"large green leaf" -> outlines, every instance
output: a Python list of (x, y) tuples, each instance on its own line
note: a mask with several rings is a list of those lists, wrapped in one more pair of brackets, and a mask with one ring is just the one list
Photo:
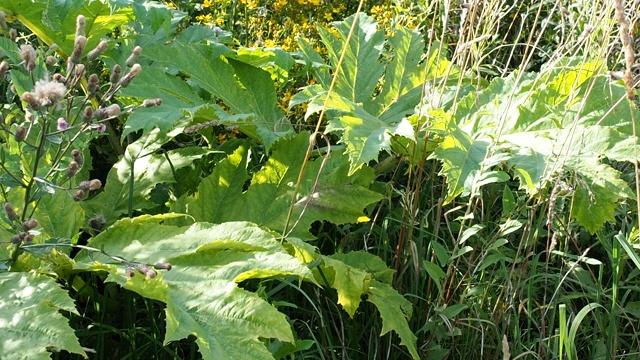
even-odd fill
[(363, 252), (353, 252), (345, 254), (337, 254), (327, 257), (323, 257), (324, 263), (323, 270), (324, 278), (330, 283), (327, 284), (338, 291), (338, 302), (352, 318), (361, 301), (362, 295), (367, 294), (367, 300), (375, 305), (379, 311), (382, 319), (382, 336), (393, 329), (401, 338), (401, 344), (405, 345), (414, 359), (419, 359), (416, 346), (416, 337), (410, 329), (408, 321), (412, 313), (412, 304), (388, 284), (392, 279), (393, 273), (377, 256)]
[(167, 327), (165, 343), (194, 335), (203, 359), (273, 359), (261, 339), (273, 338), (286, 342), (293, 342), (294, 338), (286, 317), (258, 295), (241, 288), (237, 284), (247, 279), (297, 276), (308, 281), (315, 282), (309, 269), (301, 262), (287, 253), (279, 241), (271, 234), (249, 223), (239, 222), (217, 225), (197, 223), (189, 227), (177, 227), (158, 224), (167, 216), (145, 217), (121, 220), (96, 237), (88, 244), (111, 254), (115, 254), (130, 261), (148, 263), (167, 262), (173, 265), (171, 270), (162, 272), (153, 280), (138, 274), (131, 278), (125, 276), (125, 267), (114, 263), (112, 259), (101, 254), (82, 252), (76, 257), (76, 268), (109, 272), (108, 281), (113, 281), (144, 296), (166, 302)]
[(36, 0), (0, 0), (0, 9), (6, 13), (10, 20), (14, 19), (19, 21), (37, 36), (41, 40), (50, 45), (56, 43), (59, 47), (59, 52), (65, 57), (70, 55), (73, 49), (76, 29), (76, 17), (83, 14), (86, 20), (85, 33), (88, 39), (87, 49), (92, 49), (107, 34), (117, 27), (127, 23), (132, 12), (130, 8), (122, 7), (115, 10), (109, 1), (94, 0), (90, 1), (78, 0), (62, 0), (58, 1)]
[(576, 184), (576, 189), (573, 197), (572, 212), (572, 216), (583, 226), (593, 234), (607, 222), (615, 220), (614, 213), (617, 205), (620, 200), (634, 197), (633, 193), (626, 182), (620, 178), (620, 173), (609, 165), (583, 162), (577, 170), (579, 174), (579, 180)]
[[(576, 174), (571, 184), (574, 189), (572, 217), (591, 232), (598, 230), (605, 222), (613, 220), (618, 201), (632, 196), (629, 186), (620, 178), (620, 174), (610, 166), (600, 163), (603, 157), (616, 161), (635, 161), (636, 157), (633, 148), (635, 140), (632, 135), (630, 105), (626, 99), (624, 86), (612, 82), (603, 73), (602, 63), (598, 61), (585, 62), (568, 59), (557, 64), (544, 66), (541, 73), (513, 74), (505, 78), (494, 79), (485, 89), (467, 94), (460, 102), (452, 116), (457, 121), (437, 130), (445, 136), (433, 156), (442, 162), (442, 173), (448, 178), (447, 202), (461, 194), (467, 194), (470, 184), (504, 180), (504, 174), (494, 169), (483, 170), (483, 164), (488, 167), (506, 165), (513, 171), (513, 176), (520, 181), (520, 186), (532, 196), (553, 183), (553, 179), (564, 174)], [(481, 170), (490, 176), (477, 176)], [(499, 160), (488, 164), (486, 158)]]
[[(236, 153), (221, 162), (210, 176), (203, 180), (195, 194), (182, 197), (171, 210), (184, 213), (194, 217), (197, 221), (218, 222), (245, 220), (280, 232), (284, 231), (288, 214), (294, 194), (295, 185), (304, 160), (309, 134), (302, 133), (292, 139), (279, 142), (276, 148), (263, 168), (254, 174), (250, 185), (246, 192), (242, 192), (244, 181), (247, 177), (245, 166), (247, 154), (246, 146), (239, 148)], [(295, 200), (294, 210), (289, 226), (289, 230), (294, 225), (291, 235), (307, 239), (312, 238), (308, 231), (310, 226), (314, 221), (323, 220), (338, 224), (358, 222), (364, 215), (362, 210), (367, 206), (380, 200), (382, 195), (367, 189), (375, 176), (371, 168), (364, 168), (348, 177), (349, 165), (344, 155), (333, 153), (324, 164), (322, 158), (315, 159), (308, 163), (298, 196)]]
[[(262, 141), (268, 149), (280, 138), (290, 136), (293, 132), (289, 122), (281, 111), (277, 108), (276, 91), (270, 73), (241, 61), (234, 60), (232, 55), (228, 54), (231, 50), (221, 44), (184, 44), (177, 42), (170, 46), (153, 46), (145, 51), (145, 56), (163, 65), (169, 69), (186, 75), (191, 83), (200, 87), (225, 103), (234, 115), (247, 114), (242, 118), (248, 121), (239, 124), (242, 131), (251, 136)], [(245, 62), (247, 56), (245, 52)]]
[[(329, 86), (327, 70), (320, 64), (321, 57), (307, 44), (299, 42), (319, 85), (307, 87), (292, 99), (290, 106), (309, 101), (306, 117), (320, 111), (325, 107), (330, 111), (326, 113), (329, 120), (326, 132), (340, 132), (340, 142), (345, 144), (351, 165), (350, 173), (354, 172), (363, 165), (377, 159), (381, 151), (391, 151), (393, 142), (406, 140), (415, 143), (415, 130), (406, 117), (414, 113), (422, 98), (424, 81), (437, 83), (450, 64), (442, 59), (434, 44), (432, 53), (427, 55), (427, 64), (421, 63), (424, 52), (424, 43), (420, 33), (404, 28), (395, 29), (388, 42), (388, 52), (385, 51), (384, 32), (378, 29), (375, 21), (365, 14), (360, 14), (357, 19), (353, 16), (334, 24), (335, 34), (324, 28), (318, 29), (327, 48), (330, 63), (336, 66), (344, 48), (345, 56), (338, 73), (333, 93), (327, 102), (327, 94)], [(352, 37), (347, 44), (347, 36), (352, 25), (355, 29)], [(449, 81), (457, 77), (457, 71), (451, 71)]]
[(48, 350), (58, 351), (64, 350), (87, 357), (66, 318), (58, 310), (62, 310), (78, 314), (72, 299), (68, 295), (66, 291), (61, 289), (53, 278), (32, 273), (22, 273), (0, 272), (0, 359), (51, 359), (51, 354)]
[(488, 148), (490, 144), (488, 141), (472, 139), (460, 129), (456, 128), (449, 136), (445, 138), (433, 154), (433, 158), (439, 159), (442, 163), (442, 168), (439, 174), (445, 176), (447, 180), (447, 196), (443, 203), (448, 203), (458, 196), (464, 193), (468, 195), (471, 191), (471, 183), (467, 180), (472, 178), (482, 170), (482, 163), (487, 155)]
[(42, 197), (37, 205), (33, 218), (38, 220), (41, 227), (43, 235), (47, 238), (64, 238), (69, 239), (78, 233), (84, 224), (85, 214), (81, 204), (75, 201), (65, 191), (59, 191), (54, 194), (49, 194)]

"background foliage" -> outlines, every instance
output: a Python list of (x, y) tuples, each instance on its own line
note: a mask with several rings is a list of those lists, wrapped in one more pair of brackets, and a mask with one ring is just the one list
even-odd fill
[(577, 358), (636, 358), (638, 354), (638, 230), (636, 110), (633, 55), (618, 31), (637, 37), (636, 3), (588, 1), (367, 2), (359, 13), (357, 1), (215, 1), (193, 2), (0, 0), (2, 19), (0, 190), (4, 203), (0, 244), (0, 358), (255, 359), (288, 358), (338, 359)]

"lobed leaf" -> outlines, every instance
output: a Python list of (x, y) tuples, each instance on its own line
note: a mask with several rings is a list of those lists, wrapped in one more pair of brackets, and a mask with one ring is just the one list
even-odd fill
[(273, 358), (261, 339), (273, 338), (285, 342), (293, 342), (294, 338), (289, 324), (285, 316), (256, 294), (240, 288), (237, 283), (249, 279), (273, 277), (280, 278), (295, 276), (315, 283), (310, 270), (296, 258), (288, 254), (274, 236), (250, 223), (236, 222), (217, 225), (196, 223), (189, 227), (168, 226), (160, 224), (168, 216), (146, 216), (138, 218), (120, 220), (88, 243), (110, 254), (117, 254), (127, 260), (146, 263), (167, 262), (172, 264), (172, 271), (161, 271), (153, 280), (138, 274), (131, 278), (125, 275), (124, 266), (114, 263), (112, 259), (101, 254), (94, 254), (83, 251), (76, 257), (76, 269), (84, 269), (109, 272), (108, 281), (113, 281), (144, 296), (166, 302), (167, 327), (165, 343), (182, 339), (194, 334), (200, 352), (204, 359), (269, 359)]
[(52, 350), (64, 350), (87, 357), (66, 318), (58, 311), (63, 310), (71, 313), (78, 314), (73, 301), (65, 290), (62, 290), (53, 278), (32, 273), (0, 272), (0, 359), (50, 359)]

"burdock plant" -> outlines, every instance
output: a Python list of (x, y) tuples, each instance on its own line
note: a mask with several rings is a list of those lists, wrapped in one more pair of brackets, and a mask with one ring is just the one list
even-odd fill
[[(128, 86), (143, 69), (136, 61), (143, 49), (136, 47), (126, 63), (113, 67), (110, 77), (90, 71), (100, 67), (100, 58), (108, 47), (107, 41), (100, 41), (94, 49), (87, 48), (88, 40), (85, 33), (86, 19), (78, 15), (73, 51), (65, 60), (55, 43), (48, 48), (41, 48), (18, 37), (12, 37), (10, 28), (3, 32), (7, 40), (20, 42), (15, 45), (17, 56), (8, 58), (21, 58), (21, 63), (0, 62), (0, 81), (12, 91), (5, 103), (15, 103), (20, 105), (10, 109), (5, 105), (6, 117), (1, 116), (0, 129), (0, 193), (4, 201), (4, 226), (12, 235), (1, 243), (12, 243), (10, 267), (18, 258), (26, 244), (46, 241), (38, 228), (39, 222), (35, 218), (39, 204), (47, 197), (63, 196), (76, 202), (80, 202), (101, 189), (103, 183), (97, 179), (88, 179), (85, 159), (88, 154), (91, 140), (111, 131), (110, 121), (139, 107), (146, 107), (159, 104), (160, 100), (152, 99), (137, 107), (123, 107), (114, 100), (114, 95), (122, 88)], [(4, 13), (0, 13), (0, 21), (5, 19)]]

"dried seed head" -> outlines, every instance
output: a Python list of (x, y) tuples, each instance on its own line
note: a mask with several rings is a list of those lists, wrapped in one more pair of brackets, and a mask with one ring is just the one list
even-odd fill
[(11, 28), (9, 31), (9, 36), (10, 40), (15, 42), (17, 37), (17, 30), (15, 28)]
[(4, 11), (0, 11), (0, 28), (4, 31), (6, 31), (8, 27), (7, 28), (6, 19), (6, 14)]
[(100, 189), (102, 186), (102, 184), (100, 180), (98, 179), (92, 179), (89, 183), (89, 190), (92, 191)]
[(59, 48), (57, 44), (56, 43), (52, 43), (49, 47), (47, 51), (47, 53), (50, 53), (55, 51)]
[(8, 219), (12, 221), (18, 220), (19, 217), (15, 210), (11, 204), (7, 202), (7, 203), (4, 204), (4, 209)]
[(82, 166), (84, 161), (83, 155), (82, 154), (79, 150), (75, 149), (71, 151), (71, 155), (74, 161), (80, 166)]
[(24, 67), (30, 72), (34, 70), (36, 65), (35, 63), (37, 55), (35, 49), (30, 44), (25, 44), (20, 47), (20, 51), (19, 53), (21, 58), (23, 62)]
[(169, 271), (172, 269), (172, 265), (169, 263), (165, 263), (159, 262), (153, 265), (155, 269), (161, 270), (165, 270)]
[(132, 53), (127, 59), (125, 63), (126, 66), (129, 67), (133, 67), (136, 62), (138, 58), (142, 51), (142, 49), (140, 46), (136, 46), (133, 50)]
[(71, 161), (68, 166), (66, 170), (66, 173), (68, 177), (72, 177), (75, 176), (79, 169), (79, 165), (77, 162), (73, 161)]
[(116, 64), (113, 68), (111, 73), (110, 80), (111, 83), (114, 84), (118, 83), (122, 77), (122, 69), (120, 65)]
[(14, 235), (10, 238), (11, 243), (15, 244), (16, 245), (20, 245), (22, 242), (22, 237), (18, 234)]
[(140, 65), (138, 64), (134, 64), (131, 68), (129, 72), (120, 80), (119, 85), (124, 88), (126, 88), (136, 76), (140, 73), (142, 69)]
[(73, 200), (76, 201), (80, 201), (84, 198), (85, 194), (86, 193), (82, 190), (77, 190), (73, 196), (72, 197)]
[(36, 100), (38, 101), (41, 106), (46, 106), (55, 105), (59, 103), (64, 97), (67, 90), (64, 84), (60, 83), (56, 81), (38, 80), (35, 85), (35, 89), (34, 91)]
[(133, 268), (129, 267), (127, 267), (125, 271), (126, 276), (130, 278), (134, 277), (135, 275), (135, 270)]
[(88, 79), (87, 85), (87, 89), (90, 96), (95, 96), (97, 93), (99, 89), (99, 79), (97, 74), (91, 74)]
[(85, 192), (91, 191), (90, 190), (90, 181), (81, 181), (78, 186), (79, 189), (84, 191)]
[(157, 276), (157, 272), (153, 269), (150, 269), (150, 267), (146, 273), (146, 276), (151, 279), (155, 278)]
[(79, 78), (83, 76), (85, 71), (85, 65), (83, 64), (76, 64), (74, 70), (75, 76)]
[(55, 66), (57, 63), (57, 59), (54, 57), (56, 56), (48, 55), (45, 60), (45, 64), (50, 67), (53, 66)]
[(158, 98), (153, 98), (151, 99), (145, 99), (143, 102), (142, 107), (153, 107), (158, 106), (162, 104), (162, 99)]
[(90, 219), (89, 219), (87, 223), (90, 228), (96, 231), (101, 231), (105, 225), (107, 221), (105, 217), (101, 214), (97, 214), (97, 215)]
[(75, 39), (74, 46), (72, 54), (70, 58), (73, 63), (76, 64), (80, 63), (82, 56), (83, 53), (87, 43), (87, 38), (83, 35), (78, 35)]
[(38, 221), (34, 219), (30, 219), (22, 223), (22, 225), (25, 232), (26, 230), (27, 232), (37, 227), (39, 223), (38, 222)]
[(36, 117), (35, 113), (31, 111), (27, 110), (25, 113), (25, 121), (30, 122), (34, 121)]
[(33, 240), (33, 236), (29, 234), (26, 234), (26, 235), (23, 239), (24, 242), (27, 243), (31, 243)]
[(24, 141), (26, 139), (26, 135), (27, 131), (25, 127), (23, 125), (19, 125), (21, 126), (18, 126), (14, 135), (14, 137), (15, 141), (20, 142)]
[(87, 59), (91, 61), (95, 60), (96, 59), (107, 49), (108, 45), (107, 41), (101, 40), (96, 47), (87, 54)]
[(53, 80), (62, 84), (65, 84), (67, 80), (62, 74), (58, 73), (57, 73), (53, 75)]
[(2, 61), (1, 63), (0, 61), (0, 82), (3, 82), (4, 80), (9, 67), (8, 63), (6, 61)]
[(76, 23), (76, 38), (80, 36), (84, 36), (85, 34), (85, 30), (86, 20), (84, 16), (82, 15), (78, 15)]
[(25, 102), (32, 108), (37, 109), (40, 107), (40, 103), (37, 100), (33, 93), (29, 92), (24, 92), (21, 97), (21, 100)]
[(120, 115), (121, 109), (119, 105), (117, 104), (112, 104), (105, 108), (101, 109), (102, 110), (104, 111), (104, 115), (109, 118), (116, 117)]
[(69, 125), (67, 121), (63, 118), (58, 118), (57, 123), (57, 130), (59, 131), (63, 131), (68, 129), (69, 127)]
[(92, 119), (94, 114), (93, 109), (91, 106), (86, 106), (83, 112), (83, 121), (86, 123), (90, 123)]

